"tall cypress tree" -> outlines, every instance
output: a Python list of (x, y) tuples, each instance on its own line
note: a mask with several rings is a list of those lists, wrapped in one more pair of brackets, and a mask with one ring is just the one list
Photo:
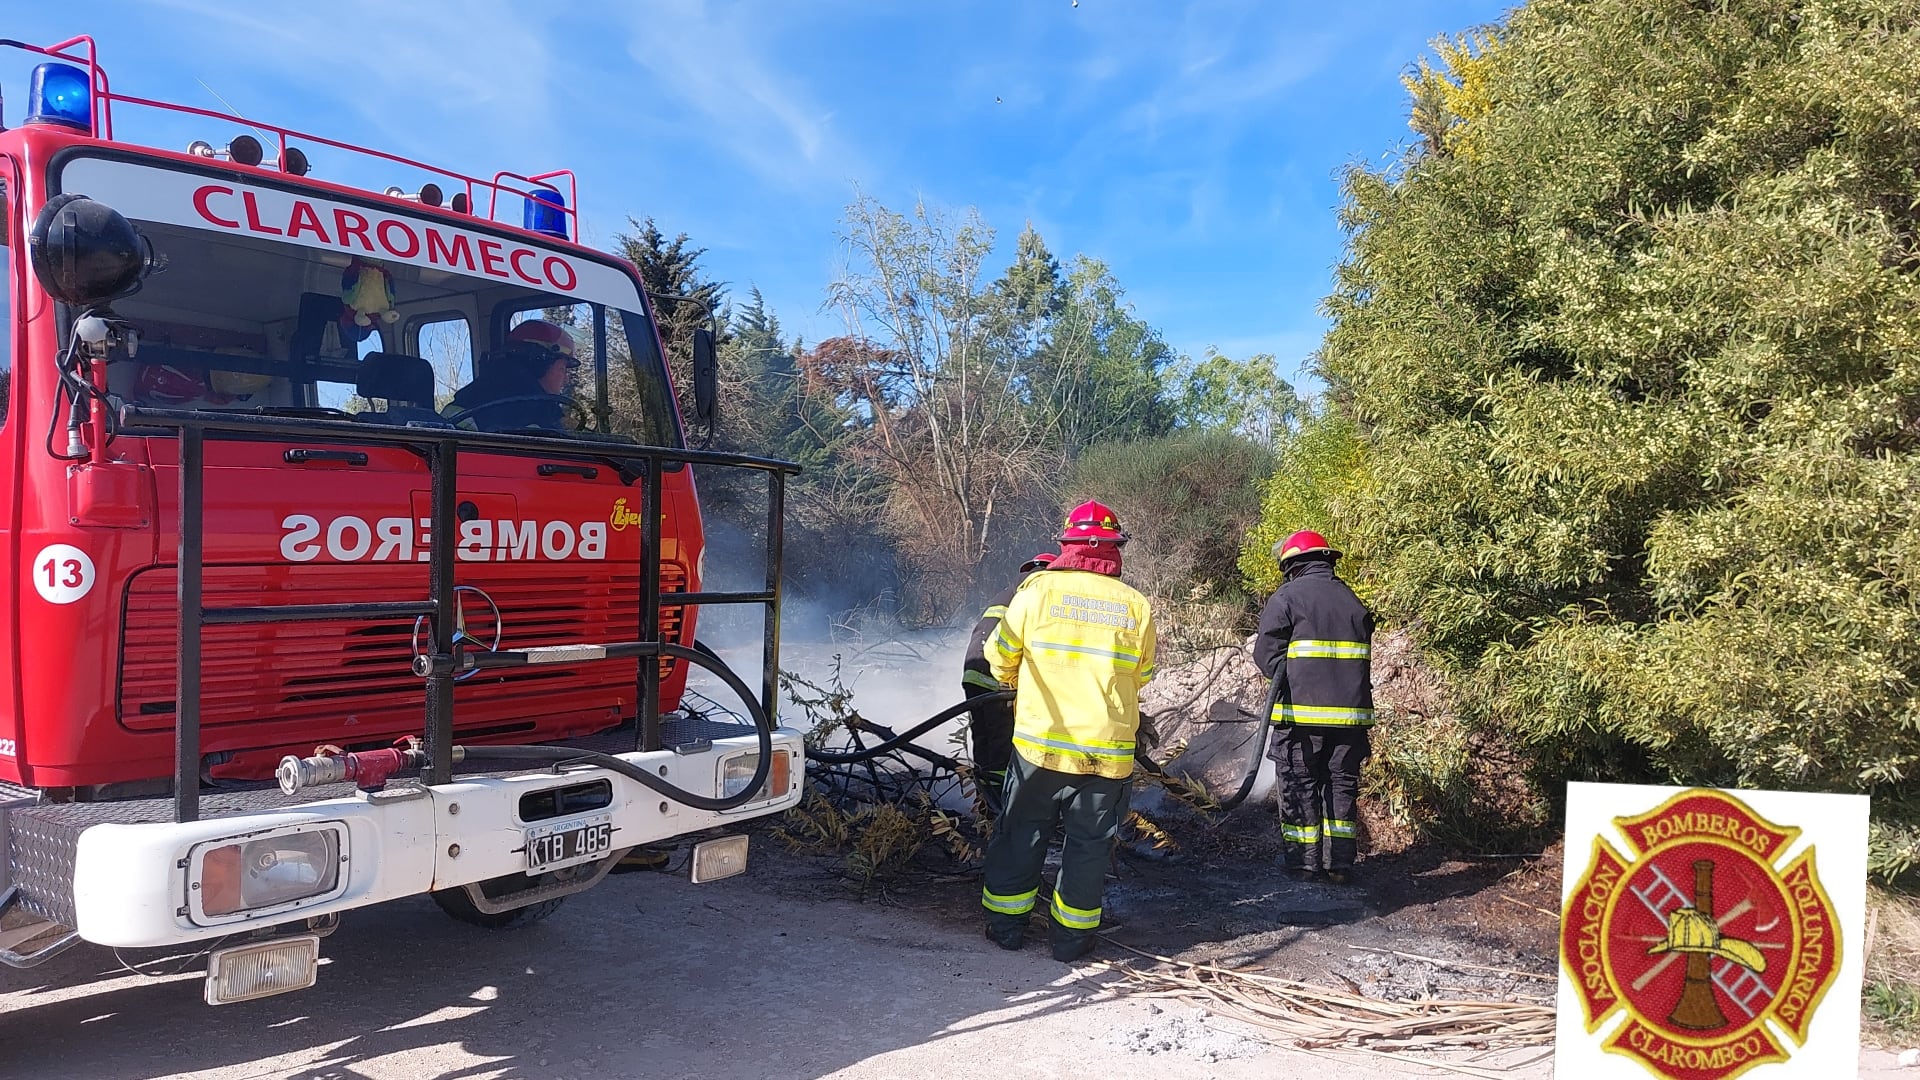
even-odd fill
[(686, 232), (668, 239), (651, 217), (640, 221), (628, 220), (634, 231), (616, 236), (621, 255), (637, 266), (657, 317), (677, 392), (685, 412), (691, 405), (691, 344), (694, 330), (718, 323), (725, 300), (725, 285), (706, 278), (698, 263), (706, 248), (693, 247)]

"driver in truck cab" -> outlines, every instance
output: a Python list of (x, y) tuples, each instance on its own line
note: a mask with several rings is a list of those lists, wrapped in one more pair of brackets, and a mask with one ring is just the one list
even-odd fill
[(508, 431), (530, 427), (561, 430), (567, 407), (567, 392), (572, 373), (579, 368), (573, 337), (565, 328), (545, 320), (531, 319), (516, 325), (507, 336), (506, 347), (491, 356), (486, 370), (454, 395), (441, 414), (462, 427), (493, 431)]

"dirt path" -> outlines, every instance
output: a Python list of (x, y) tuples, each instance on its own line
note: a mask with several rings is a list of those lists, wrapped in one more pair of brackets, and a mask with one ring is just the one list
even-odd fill
[[(198, 971), (163, 979), (123, 973), (107, 951), (79, 948), (34, 971), (0, 970), (0, 1077), (394, 1080), (701, 1076), (713, 1080), (1108, 1077), (1112, 1080), (1360, 1080), (1384, 1075), (1447, 1076), (1408, 1059), (1310, 1056), (1255, 1040), (1231, 1023), (1178, 1000), (1115, 997), (1111, 971), (1054, 963), (1039, 943), (1016, 955), (991, 948), (977, 935), (977, 887), (968, 881), (922, 882), (911, 894), (854, 902), (823, 861), (763, 849), (747, 877), (698, 888), (668, 874), (618, 876), (528, 931), (496, 935), (455, 924), (422, 899), (355, 914), (322, 946), (327, 962), (313, 991), (215, 1010), (201, 1004)], [(1389, 875), (1371, 893), (1278, 883), (1253, 870), (1192, 880), (1179, 863), (1125, 859), (1111, 896), (1120, 941), (1197, 958), (1236, 958), (1280, 971), (1352, 981), (1380, 993), (1426, 980), (1438, 992), (1483, 976), (1482, 990), (1536, 991), (1527, 982), (1346, 948), (1389, 935), (1394, 947), (1443, 959), (1533, 966), (1540, 961), (1533, 930), (1487, 924), (1511, 904), (1465, 889), (1488, 876), (1523, 889), (1532, 876), (1472, 867), (1399, 867), (1422, 903), (1375, 903)], [(1474, 1062), (1476, 1068), (1520, 1065), (1507, 1075), (1529, 1080), (1550, 1076), (1550, 1063), (1537, 1052)], [(1482, 921), (1479, 941), (1455, 936), (1459, 918)], [(1886, 1069), (1863, 1067), (1862, 1076), (1897, 1076), (1884, 1054)]]
[(716, 1080), (925, 1077), (1038, 1078), (1083, 1076), (1249, 1080), (1309, 1074), (1327, 1080), (1377, 1076), (1371, 1065), (1314, 1058), (1254, 1041), (1181, 1001), (1119, 999), (1106, 989), (1111, 973), (1056, 964), (1037, 946), (1015, 955), (987, 946), (968, 919), (958, 925), (930, 910), (840, 899), (809, 860), (765, 859), (745, 878), (697, 888), (666, 874), (617, 877), (523, 933), (491, 934), (452, 923), (425, 901), (400, 902), (354, 916), (322, 946), (328, 961), (313, 991), (214, 1010), (201, 1004), (198, 974), (156, 979), (120, 973), (104, 950), (77, 949), (32, 972), (0, 971), (0, 1076), (20, 1077), (385, 1078), (707, 1077)]

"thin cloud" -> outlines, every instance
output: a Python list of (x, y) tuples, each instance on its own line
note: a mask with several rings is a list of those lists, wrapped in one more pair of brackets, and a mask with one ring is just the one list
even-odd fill
[[(551, 123), (553, 54), (539, 20), (508, 0), (470, 0), (455, 10), (369, 0), (336, 0), (322, 7), (276, 6), (271, 17), (209, 0), (159, 0), (161, 5), (193, 18), (196, 51), (221, 61), (189, 65), (206, 71), (216, 89), (235, 64), (247, 64), (312, 93), (320, 93), (355, 114), (354, 129), (378, 131), (389, 144), (407, 145), (436, 132), (440, 141), (511, 140), (520, 147), (539, 140)], [(342, 37), (341, 27), (380, 27), (380, 32)], [(312, 61), (318, 47), (325, 61)]]
[(715, 150), (747, 165), (763, 179), (787, 187), (799, 181), (838, 184), (859, 170), (853, 153), (833, 134), (833, 110), (812, 101), (805, 81), (798, 73), (784, 70), (765, 55), (777, 50), (781, 16), (770, 9), (738, 7), (724, 14), (711, 11), (703, 0), (675, 0), (641, 7), (608, 9), (609, 17), (624, 23), (629, 38), (626, 55), (648, 73), (644, 95), (684, 110)]

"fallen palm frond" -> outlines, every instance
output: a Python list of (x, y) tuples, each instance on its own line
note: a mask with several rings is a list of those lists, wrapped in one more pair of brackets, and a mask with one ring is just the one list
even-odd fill
[(1556, 976), (1449, 960), (1395, 950), (1348, 944), (1348, 949), (1395, 956), (1441, 967), (1467, 971), (1482, 971), (1514, 978), (1521, 978), (1551, 982), (1556, 981)]
[(1114, 943), (1164, 966), (1148, 969), (1121, 961), (1107, 965), (1128, 978), (1127, 990), (1198, 999), (1214, 1011), (1258, 1029), (1268, 1040), (1303, 1049), (1401, 1050), (1514, 1049), (1551, 1043), (1555, 1028), (1554, 1008), (1548, 1003), (1459, 1000), (1382, 1000), (1265, 974), (1176, 960)]

